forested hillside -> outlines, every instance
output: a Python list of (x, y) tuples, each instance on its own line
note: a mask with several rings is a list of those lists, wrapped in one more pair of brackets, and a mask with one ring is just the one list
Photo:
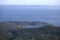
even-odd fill
[(1, 21), (0, 26), (0, 40), (60, 40), (60, 27), (55, 26), (51, 25), (47, 25), (37, 28), (24, 28), (22, 27), (21, 29), (21, 26), (17, 26), (16, 24), (7, 23), (9, 24), (5, 23), (2, 23)]

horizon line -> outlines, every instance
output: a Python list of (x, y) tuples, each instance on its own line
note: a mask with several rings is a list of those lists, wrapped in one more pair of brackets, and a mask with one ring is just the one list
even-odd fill
[(1, 6), (60, 6), (60, 5), (0, 5)]

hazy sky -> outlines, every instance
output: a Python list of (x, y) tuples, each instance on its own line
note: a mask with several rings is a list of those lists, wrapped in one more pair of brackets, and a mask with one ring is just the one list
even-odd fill
[(0, 0), (0, 5), (3, 5), (1, 4), (6, 5), (60, 5), (60, 0)]

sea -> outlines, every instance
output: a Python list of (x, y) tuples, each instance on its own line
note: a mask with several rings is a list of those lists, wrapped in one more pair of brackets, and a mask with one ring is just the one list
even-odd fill
[(45, 22), (58, 26), (60, 26), (60, 9), (54, 8), (55, 7), (51, 7), (47, 6), (49, 7), (45, 6), (1, 6), (0, 4), (0, 20), (1, 22), (6, 21), (36, 21)]

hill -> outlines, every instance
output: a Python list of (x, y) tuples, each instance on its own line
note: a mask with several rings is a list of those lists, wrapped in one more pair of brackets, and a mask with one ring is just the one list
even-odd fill
[[(4, 22), (2, 23), (1, 21), (0, 26), (0, 40), (60, 40), (60, 27), (55, 26), (51, 25), (45, 25), (41, 27), (37, 28), (20, 28), (18, 27), (17, 29), (17, 25), (13, 24), (8, 23), (10, 24), (8, 24)], [(14, 23), (14, 22), (13, 21), (13, 23)]]

